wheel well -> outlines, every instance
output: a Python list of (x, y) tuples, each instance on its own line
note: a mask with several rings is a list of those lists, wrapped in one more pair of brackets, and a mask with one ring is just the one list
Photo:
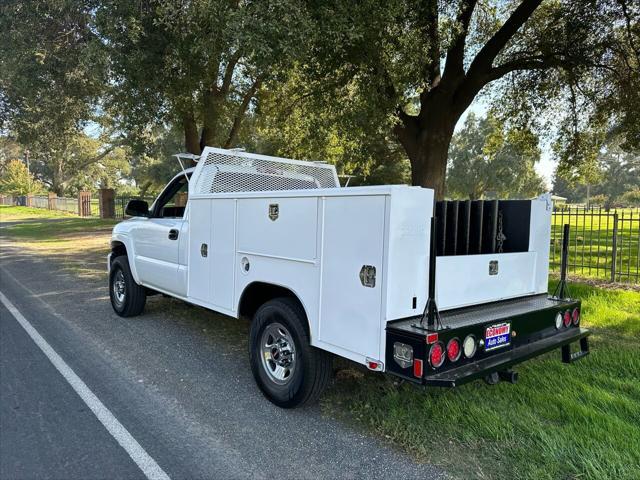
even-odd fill
[(112, 262), (116, 257), (121, 256), (126, 256), (127, 255), (127, 251), (125, 245), (121, 242), (117, 241), (113, 241), (112, 243), (111, 241)]
[(282, 297), (292, 298), (299, 303), (303, 311), (305, 311), (304, 307), (302, 303), (294, 292), (285, 287), (261, 282), (254, 282), (247, 286), (242, 293), (238, 310), (239, 315), (251, 319), (259, 307), (268, 301), (275, 298)]

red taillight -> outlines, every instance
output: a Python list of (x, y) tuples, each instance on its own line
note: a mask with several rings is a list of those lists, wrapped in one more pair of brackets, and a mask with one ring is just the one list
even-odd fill
[(568, 309), (564, 314), (563, 321), (564, 327), (569, 327), (571, 323), (572, 319), (571, 313)]
[(456, 362), (460, 358), (461, 354), (460, 341), (456, 338), (450, 340), (447, 344), (447, 355), (448, 359), (452, 362)]
[(439, 368), (444, 362), (445, 356), (444, 347), (441, 342), (437, 342), (432, 345), (429, 351), (429, 361), (432, 368)]
[(577, 326), (579, 324), (580, 320), (580, 312), (578, 308), (577, 307), (573, 310), (572, 315), (572, 319), (573, 325)]
[(422, 378), (423, 374), (423, 361), (420, 359), (416, 359), (415, 358), (413, 367), (414, 375), (414, 376), (418, 378)]

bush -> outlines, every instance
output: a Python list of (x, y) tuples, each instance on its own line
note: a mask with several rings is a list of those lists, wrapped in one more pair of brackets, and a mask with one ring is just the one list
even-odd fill
[(640, 188), (635, 190), (629, 191), (625, 193), (620, 197), (620, 201), (624, 204), (628, 206), (640, 206)]

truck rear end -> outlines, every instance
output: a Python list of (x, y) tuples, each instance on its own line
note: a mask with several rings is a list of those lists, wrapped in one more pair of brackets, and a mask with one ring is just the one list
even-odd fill
[[(437, 202), (429, 240), (429, 298), (421, 315), (387, 321), (385, 356), (386, 371), (423, 385), (453, 387), (478, 378), (484, 378), (492, 384), (501, 379), (515, 382), (518, 376), (510, 369), (514, 365), (552, 350), (561, 350), (563, 362), (569, 363), (588, 354), (588, 330), (581, 327), (581, 305), (579, 300), (566, 298), (564, 285), (558, 295), (548, 295), (548, 266), (552, 206), (548, 194), (533, 200), (451, 201)], [(577, 352), (571, 353), (571, 344), (578, 344)]]

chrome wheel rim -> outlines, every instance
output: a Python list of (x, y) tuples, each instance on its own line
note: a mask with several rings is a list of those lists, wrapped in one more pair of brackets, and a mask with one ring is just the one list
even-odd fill
[(120, 306), (124, 304), (126, 293), (126, 287), (124, 275), (122, 270), (118, 270), (115, 275), (112, 287), (114, 300)]
[(270, 380), (279, 385), (285, 385), (292, 379), (296, 364), (296, 358), (295, 345), (291, 335), (285, 327), (281, 324), (276, 322), (268, 325), (264, 330), (261, 337), (261, 355), (262, 365)]

